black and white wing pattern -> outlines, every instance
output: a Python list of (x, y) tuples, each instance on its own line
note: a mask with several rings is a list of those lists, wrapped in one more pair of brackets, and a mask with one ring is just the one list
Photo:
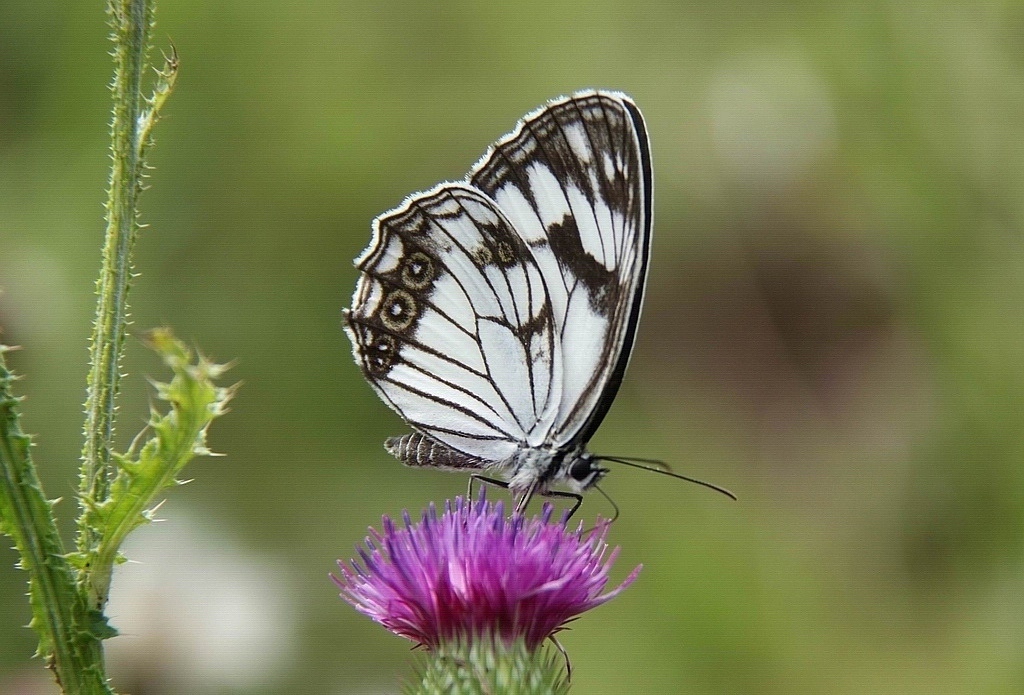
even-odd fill
[(554, 314), (557, 334), (566, 362), (558, 417), (550, 440), (558, 447), (573, 442), (586, 443), (594, 434), (616, 394), (630, 356), (642, 305), (650, 250), (652, 211), (652, 177), (649, 147), (642, 115), (629, 98), (621, 94), (586, 92), (555, 102), (523, 119), (515, 130), (495, 144), (470, 173), (470, 182), (496, 202), (528, 244), (544, 277)]
[(504, 475), (521, 499), (561, 481), (578, 491), (592, 485), (603, 473), (584, 449), (613, 401), (628, 362), (642, 306), (651, 240), (652, 175), (647, 134), (640, 111), (627, 96), (616, 92), (584, 91), (552, 102), (521, 119), (514, 131), (494, 144), (461, 183), (443, 183), (375, 219), (371, 244), (355, 261), (361, 274), (345, 322), (356, 360), (378, 394), (414, 428), (415, 433), (387, 441), (388, 449), (407, 464), (459, 469), (492, 469)]
[(499, 461), (511, 457), (523, 442), (541, 444), (556, 415), (562, 369), (551, 308), (543, 278), (525, 242), (491, 199), (467, 184), (443, 184), (428, 193), (417, 195), (375, 222), (374, 241), (357, 262), (362, 274), (346, 320), (358, 363), (381, 397), (419, 431), (457, 451), (482, 461)]

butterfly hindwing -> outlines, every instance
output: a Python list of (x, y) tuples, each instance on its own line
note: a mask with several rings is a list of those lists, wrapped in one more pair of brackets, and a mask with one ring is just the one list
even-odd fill
[(444, 184), (428, 192), (416, 195), (375, 221), (373, 242), (356, 261), (361, 274), (346, 322), (358, 363), (381, 397), (403, 416), (413, 427), (454, 450), (483, 461), (499, 461), (510, 457), (521, 442), (544, 439), (557, 410), (561, 366), (550, 303), (542, 276), (524, 241), (490, 198), (466, 184)]

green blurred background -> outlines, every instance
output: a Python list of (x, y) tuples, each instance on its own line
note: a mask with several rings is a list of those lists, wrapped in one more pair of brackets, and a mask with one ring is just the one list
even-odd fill
[[(618, 88), (632, 95), (648, 117), (656, 180), (655, 244), (646, 309), (627, 381), (591, 448), (600, 453), (655, 457), (736, 491), (740, 503), (641, 471), (614, 470), (605, 487), (624, 511), (610, 539), (623, 548), (614, 579), (643, 562), (641, 578), (625, 595), (580, 620), (565, 637), (579, 693), (1018, 693), (1024, 691), (1024, 254), (1024, 5), (1018, 2), (660, 2), (378, 3), (161, 0), (155, 39), (176, 44), (182, 61), (179, 83), (157, 132), (132, 303), (135, 330), (166, 323), (216, 359), (238, 361), (230, 375), (244, 383), (229, 415), (214, 425), (209, 442), (224, 458), (197, 460), (161, 512), (164, 523), (138, 531), (115, 581), (112, 617), (123, 633), (108, 648), (117, 685), (130, 693), (384, 693), (409, 674), (410, 648), (339, 601), (327, 574), (379, 518), (463, 492), (463, 476), (403, 468), (381, 449), (382, 439), (407, 429), (373, 394), (354, 365), (339, 321), (356, 279), (350, 260), (367, 244), (370, 218), (441, 179), (456, 179), (523, 113), (558, 95), (586, 87)], [(0, 2), (0, 321), (4, 341), (25, 348), (12, 355), (41, 474), (66, 523), (73, 516), (86, 362), (106, 186), (110, 65), (102, 2)], [(0, 693), (51, 693), (35, 648), (15, 553), (0, 551)], [(143, 423), (151, 392), (144, 378), (164, 376), (155, 359), (135, 340), (129, 346), (119, 428), (124, 444)], [(585, 517), (609, 511), (597, 495), (583, 508)]]

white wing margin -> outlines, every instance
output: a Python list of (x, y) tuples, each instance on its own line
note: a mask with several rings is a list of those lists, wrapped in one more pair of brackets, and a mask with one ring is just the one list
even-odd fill
[(587, 442), (596, 430), (616, 394), (630, 356), (643, 299), (650, 248), (652, 213), (652, 173), (646, 128), (639, 110), (628, 97), (620, 93), (587, 91), (554, 101), (521, 119), (514, 131), (497, 142), (471, 170), (468, 181), (493, 199), (527, 243), (548, 288), (557, 336), (564, 360), (564, 374), (557, 416), (551, 434), (551, 444), (558, 447)]
[(403, 205), (375, 219), (371, 244), (356, 260), (360, 276), (345, 322), (356, 360), (379, 395), (413, 427), (453, 449), (488, 463), (508, 460), (521, 445), (537, 446), (547, 438), (560, 401), (561, 358), (550, 301), (543, 277), (524, 241), (490, 198), (466, 184), (448, 183), (410, 197)]

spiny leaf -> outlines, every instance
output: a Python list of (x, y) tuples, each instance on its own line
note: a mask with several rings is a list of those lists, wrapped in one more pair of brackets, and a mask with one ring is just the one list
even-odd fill
[(109, 497), (101, 502), (83, 500), (86, 511), (82, 521), (99, 540), (96, 550), (82, 552), (75, 562), (78, 566), (87, 568), (89, 591), (93, 606), (100, 609), (106, 603), (113, 564), (123, 561), (118, 551), (128, 533), (152, 520), (158, 495), (168, 488), (180, 484), (176, 476), (195, 455), (212, 455), (206, 445), (206, 432), (211, 422), (226, 411), (226, 406), (235, 388), (215, 386), (214, 380), (223, 374), (227, 366), (215, 364), (200, 356), (193, 359), (192, 353), (166, 329), (156, 329), (147, 334), (146, 343), (159, 354), (174, 375), (169, 382), (153, 382), (157, 398), (170, 404), (165, 413), (152, 408), (144, 442), (139, 446), (140, 436), (127, 453), (112, 455), (116, 473), (111, 483)]

